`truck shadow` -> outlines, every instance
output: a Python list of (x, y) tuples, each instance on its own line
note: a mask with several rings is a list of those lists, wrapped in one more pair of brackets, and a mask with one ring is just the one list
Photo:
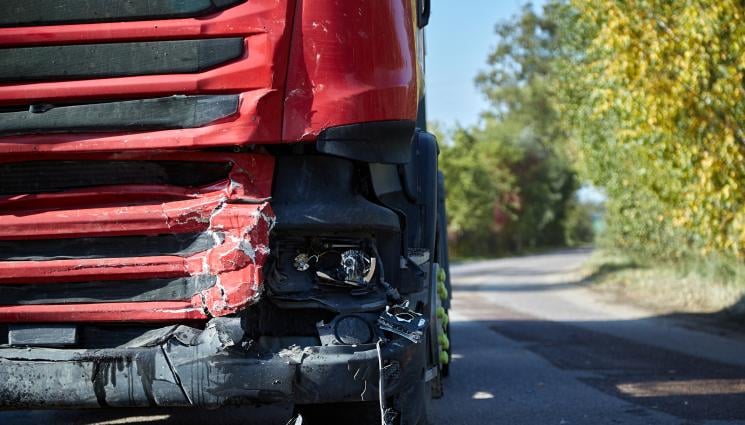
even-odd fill
[(236, 407), (227, 407), (213, 410), (182, 408), (157, 409), (151, 408), (124, 408), (100, 410), (66, 410), (0, 411), (0, 423), (16, 425), (61, 424), (72, 425), (116, 425), (123, 424), (142, 425), (146, 424), (163, 425), (188, 424), (199, 425), (285, 425), (292, 414), (284, 409), (280, 412), (270, 408)]
[[(478, 290), (466, 295), (456, 285), (456, 311), (468, 304), (467, 316), (477, 320), (457, 320), (452, 324), (454, 355), (451, 378), (446, 382), (444, 398), (434, 403), (440, 423), (468, 424), (499, 411), (499, 417), (490, 423), (521, 424), (548, 423), (586, 424), (617, 423), (657, 423), (688, 424), (703, 421), (722, 421), (726, 423), (745, 423), (745, 351), (737, 352), (745, 344), (745, 329), (741, 323), (730, 321), (733, 311), (742, 312), (745, 307), (745, 296), (726, 311), (709, 314), (668, 314), (629, 320), (587, 321), (554, 321), (538, 318), (497, 305), (480, 303)], [(676, 335), (672, 327), (682, 328), (682, 333)], [(546, 285), (545, 289), (556, 289), (556, 285)], [(541, 289), (530, 287), (530, 293)], [(679, 348), (671, 346), (677, 340)], [(691, 339), (679, 338), (690, 334)]]

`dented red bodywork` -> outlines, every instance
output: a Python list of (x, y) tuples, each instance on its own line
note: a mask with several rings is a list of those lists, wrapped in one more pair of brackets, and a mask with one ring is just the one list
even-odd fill
[(199, 94), (240, 94), (239, 112), (201, 127), (153, 131), (15, 135), (0, 137), (0, 163), (35, 161), (112, 160), (224, 161), (234, 164), (229, 179), (198, 188), (151, 185), (102, 186), (51, 193), (5, 196), (0, 198), (0, 240), (19, 240), (168, 234), (194, 232), (222, 232), (226, 237), (213, 248), (184, 258), (175, 256), (34, 261), (0, 261), (0, 285), (33, 283), (50, 285), (86, 281), (115, 281), (211, 274), (218, 277), (216, 284), (186, 301), (55, 304), (0, 306), (0, 322), (110, 322), (123, 321), (170, 322), (205, 319), (233, 313), (257, 299), (261, 290), (263, 265), (268, 254), (269, 235), (274, 219), (270, 204), (274, 163), (271, 155), (199, 151), (205, 148), (312, 141), (326, 128), (345, 124), (386, 120), (416, 120), (419, 96), (415, 0), (250, 0), (213, 15), (200, 18), (8, 28), (0, 28), (0, 48), (136, 41), (171, 40), (243, 36), (245, 47), (243, 57), (202, 72), (190, 74), (146, 75), (62, 81), (0, 83), (0, 106), (21, 106), (40, 103), (78, 103)]
[[(91, 322), (133, 320), (142, 321), (168, 321), (202, 319), (233, 313), (259, 296), (262, 280), (262, 267), (268, 253), (268, 236), (275, 219), (268, 201), (271, 191), (274, 159), (269, 155), (175, 152), (133, 153), (122, 154), (88, 154), (83, 157), (92, 160), (149, 160), (227, 162), (233, 164), (228, 179), (190, 190), (165, 186), (133, 186), (101, 187), (50, 194), (6, 196), (0, 199), (1, 215), (0, 240), (18, 240), (163, 234), (195, 232), (220, 233), (219, 242), (212, 248), (187, 257), (169, 256), (105, 259), (87, 259), (39, 261), (0, 261), (0, 284), (45, 283), (51, 285), (68, 282), (177, 277), (209, 274), (217, 277), (217, 283), (186, 301), (48, 305), (0, 306), (0, 322)], [(57, 155), (44, 160), (82, 159), (80, 156)]]
[(417, 60), (417, 34), (415, 10), (416, 0), (357, 0), (353, 1), (321, 0), (306, 1), (300, 0), (297, 4), (285, 99), (283, 140), (314, 140), (323, 129), (334, 126), (363, 122), (391, 120), (416, 120), (419, 100)]
[(100, 42), (172, 40), (229, 36), (244, 36), (246, 53), (239, 59), (201, 73), (135, 76), (66, 81), (0, 84), (0, 106), (36, 103), (75, 102), (190, 94), (241, 93), (239, 114), (200, 128), (134, 133), (124, 133), (8, 136), (0, 138), (0, 153), (111, 151), (142, 149), (191, 148), (314, 140), (323, 129), (346, 124), (387, 120), (416, 120), (419, 99), (417, 49), (414, 0), (362, 0), (351, 2), (331, 0), (252, 0), (206, 18), (11, 28), (0, 28), (0, 48), (41, 45), (61, 45)]

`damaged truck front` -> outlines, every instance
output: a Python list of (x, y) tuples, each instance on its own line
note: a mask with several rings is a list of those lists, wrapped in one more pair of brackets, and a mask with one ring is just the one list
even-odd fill
[(127, 0), (3, 0), (0, 4), (0, 408), (42, 408), (190, 406), (212, 408), (235, 404), (309, 406), (372, 412), (373, 422), (426, 425), (428, 399), (441, 393), (440, 378), (447, 373), (449, 358), (447, 315), (449, 288), (442, 178), (437, 172), (437, 141), (423, 130), (423, 29), (429, 17), (429, 0)]

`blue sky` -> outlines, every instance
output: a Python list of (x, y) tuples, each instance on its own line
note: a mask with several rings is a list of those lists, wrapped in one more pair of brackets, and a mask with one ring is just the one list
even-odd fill
[[(432, 17), (426, 31), (427, 45), (427, 67), (426, 80), (428, 120), (442, 122), (447, 128), (457, 123), (466, 126), (478, 123), (479, 113), (487, 107), (487, 102), (474, 86), (474, 79), (479, 70), (485, 69), (486, 58), (491, 50), (496, 44), (495, 23), (512, 18), (528, 0), (432, 0)], [(579, 198), (584, 201), (600, 202), (605, 199), (604, 195), (590, 186), (586, 186), (579, 190)], [(536, 9), (542, 6), (546, 0), (530, 0)]]
[[(487, 56), (492, 47), (496, 45), (494, 27), (497, 22), (511, 18), (519, 11), (525, 0), (432, 0), (432, 17), (426, 31), (427, 45), (427, 72), (426, 79), (428, 119), (439, 121), (448, 126), (458, 123), (465, 126), (477, 123), (479, 113), (488, 105), (474, 85), (474, 79), (479, 70), (484, 69)], [(544, 0), (533, 0), (534, 6), (542, 5)]]

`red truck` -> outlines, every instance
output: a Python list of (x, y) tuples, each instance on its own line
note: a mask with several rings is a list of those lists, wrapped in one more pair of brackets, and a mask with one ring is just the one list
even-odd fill
[(214, 409), (226, 405), (291, 405), (296, 412), (331, 409), (353, 413), (363, 423), (426, 424), (429, 398), (439, 395), (449, 360), (447, 309), (450, 301), (442, 177), (437, 170), (438, 143), (424, 128), (424, 29), (430, 15), (430, 0), (1, 0), (0, 5), (0, 408), (66, 408), (184, 406)]

